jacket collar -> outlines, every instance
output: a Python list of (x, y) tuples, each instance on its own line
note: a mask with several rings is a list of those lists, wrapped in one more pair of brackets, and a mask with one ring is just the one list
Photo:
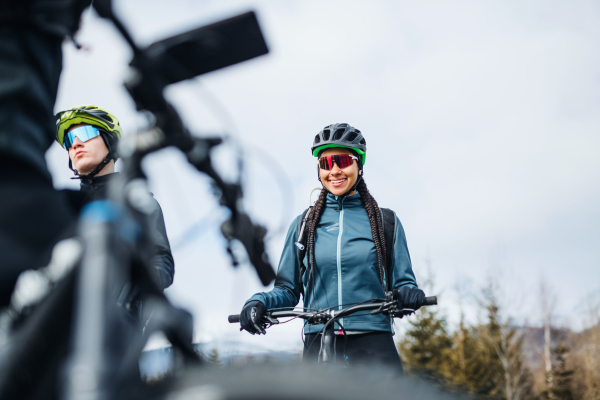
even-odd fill
[(114, 173), (108, 174), (100, 176), (96, 176), (89, 180), (82, 180), (80, 188), (81, 191), (86, 192), (92, 190), (105, 190), (110, 180), (114, 176), (116, 176), (120, 173), (116, 172)]
[(354, 195), (348, 196), (336, 196), (330, 193), (328, 193), (326, 200), (326, 207), (339, 207), (340, 202), (343, 197), (343, 207), (346, 208), (358, 207), (362, 207), (362, 203), (360, 199), (360, 195), (357, 191)]

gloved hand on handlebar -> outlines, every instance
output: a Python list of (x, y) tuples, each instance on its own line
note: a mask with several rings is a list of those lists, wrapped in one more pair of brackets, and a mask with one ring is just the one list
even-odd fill
[(265, 330), (261, 326), (260, 322), (265, 314), (266, 309), (264, 304), (260, 301), (256, 300), (255, 301), (251, 301), (245, 304), (240, 314), (240, 330), (244, 329), (253, 335), (258, 333), (259, 334), (266, 334)]
[(422, 305), (425, 297), (425, 293), (421, 290), (417, 288), (407, 286), (403, 286), (398, 289), (398, 305), (400, 309), (409, 309), (418, 310)]

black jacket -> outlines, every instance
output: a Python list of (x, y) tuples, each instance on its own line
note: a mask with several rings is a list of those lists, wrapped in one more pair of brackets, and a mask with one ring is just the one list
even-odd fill
[[(155, 244), (155, 253), (152, 258), (151, 263), (152, 268), (156, 275), (155, 276), (161, 288), (166, 288), (172, 284), (174, 275), (174, 263), (167, 235), (162, 211), (160, 206), (155, 199), (155, 210), (150, 217), (150, 225), (152, 229), (153, 240)], [(82, 180), (80, 194), (81, 206), (95, 200), (101, 200), (106, 199), (108, 195), (107, 191), (108, 183), (112, 177), (119, 173), (115, 173), (92, 178), (91, 182)]]
[(62, 65), (61, 47), (65, 35), (75, 32), (80, 19), (80, 15), (86, 4), (86, 0), (43, 1), (37, 0), (1, 0), (0, 5), (0, 73), (0, 156), (9, 155), (20, 162), (19, 169), (22, 165), (35, 170), (39, 176), (51, 183), (51, 177), (46, 164), (45, 153), (55, 139), (56, 133), (54, 107)]
[(51, 177), (46, 165), (45, 153), (52, 143), (56, 133), (53, 109), (62, 65), (61, 47), (65, 34), (74, 30), (79, 20), (78, 7), (74, 7), (75, 0), (58, 1), (0, 0), (0, 307), (8, 304), (18, 275), (24, 270), (40, 268), (49, 262), (53, 247), (60, 239), (72, 236), (76, 213), (70, 208), (66, 194), (54, 190)]

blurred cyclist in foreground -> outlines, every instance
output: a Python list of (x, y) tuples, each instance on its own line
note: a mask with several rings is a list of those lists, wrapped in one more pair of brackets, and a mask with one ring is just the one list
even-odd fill
[(91, 0), (3, 0), (0, 4), (0, 255), (0, 307), (7, 305), (18, 275), (24, 270), (42, 267), (48, 263), (53, 246), (61, 239), (72, 235), (76, 214), (71, 205), (66, 194), (54, 190), (45, 159), (45, 153), (56, 137), (53, 112), (62, 65), (61, 47), (64, 39), (73, 35), (77, 31), (82, 11), (91, 4)]

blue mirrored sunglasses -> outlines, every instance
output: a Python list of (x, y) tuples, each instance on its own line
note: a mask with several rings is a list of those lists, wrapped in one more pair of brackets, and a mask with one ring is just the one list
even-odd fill
[(95, 127), (90, 125), (86, 125), (73, 129), (66, 134), (63, 141), (63, 146), (68, 150), (72, 147), (74, 142), (75, 138), (79, 138), (80, 142), (85, 142), (96, 137), (100, 135), (100, 131)]

